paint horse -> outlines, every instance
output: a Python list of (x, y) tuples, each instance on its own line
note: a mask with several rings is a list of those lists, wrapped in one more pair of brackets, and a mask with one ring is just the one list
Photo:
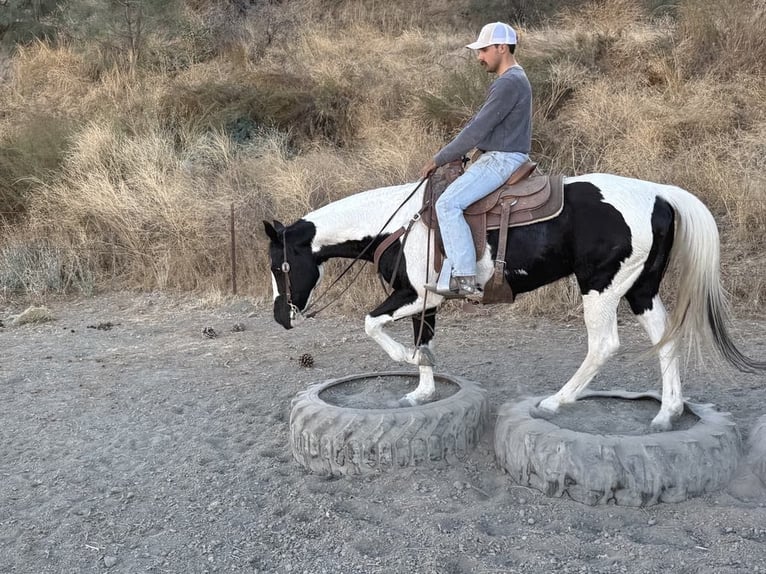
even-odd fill
[[(728, 333), (727, 305), (719, 274), (719, 233), (711, 213), (697, 197), (680, 188), (606, 174), (592, 174), (564, 179), (564, 208), (557, 218), (508, 230), (505, 276), (515, 294), (528, 292), (573, 274), (581, 292), (589, 346), (583, 363), (559, 391), (541, 401), (539, 407), (554, 413), (561, 405), (575, 401), (619, 345), (617, 314), (619, 300), (624, 297), (658, 353), (662, 376), (661, 408), (650, 424), (654, 430), (669, 430), (684, 408), (679, 372), (679, 355), (682, 341), (699, 350), (703, 343), (711, 343), (732, 366), (746, 372), (766, 369), (766, 363), (756, 362), (739, 351)], [(424, 185), (408, 198), (415, 183), (357, 193), (313, 211), (289, 226), (263, 221), (270, 245), (275, 320), (288, 330), (302, 318), (321, 279), (323, 264), (330, 258), (358, 258), (371, 261), (375, 248), (396, 230), (408, 224), (422, 206)], [(419, 385), (401, 400), (410, 406), (430, 400), (435, 394), (431, 346), (437, 309), (444, 299), (422, 288), (437, 277), (427, 253), (432, 231), (416, 220), (405, 241), (395, 241), (380, 257), (379, 274), (392, 288), (391, 294), (365, 317), (365, 330), (393, 360), (419, 366)], [(660, 284), (670, 263), (677, 267), (679, 283), (674, 313), (668, 315), (659, 295)], [(488, 231), (486, 246), (477, 266), (477, 278), (482, 285), (490, 279), (500, 231)], [(390, 322), (411, 316), (417, 346), (405, 347), (383, 330)], [(422, 314), (427, 328), (420, 329)]]

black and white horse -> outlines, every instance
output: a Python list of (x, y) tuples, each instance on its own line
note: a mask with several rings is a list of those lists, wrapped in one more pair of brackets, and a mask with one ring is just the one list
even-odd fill
[[(710, 339), (726, 360), (742, 371), (766, 370), (766, 363), (756, 362), (742, 354), (732, 342), (727, 329), (726, 302), (719, 275), (719, 233), (711, 213), (698, 198), (680, 188), (606, 174), (591, 174), (565, 179), (565, 203), (561, 215), (551, 220), (509, 230), (505, 277), (516, 294), (528, 292), (574, 273), (581, 291), (588, 338), (588, 352), (581, 366), (558, 392), (542, 401), (539, 407), (551, 411), (576, 400), (609, 357), (618, 349), (617, 310), (620, 299), (624, 296), (658, 353), (662, 376), (662, 408), (651, 423), (654, 430), (667, 430), (683, 409), (678, 357), (682, 338), (695, 345)], [(270, 245), (275, 320), (289, 330), (302, 317), (322, 277), (323, 263), (333, 257), (372, 259), (374, 249), (389, 235), (406, 224), (421, 208), (424, 185), (405, 202), (415, 183), (361, 192), (322, 207), (290, 225), (264, 222)], [(380, 273), (394, 291), (365, 317), (365, 330), (394, 360), (420, 366), (419, 386), (401, 400), (412, 405), (426, 401), (434, 396), (433, 357), (430, 350), (436, 311), (444, 299), (423, 289), (425, 283), (436, 278), (436, 271), (428, 264), (429, 229), (418, 220), (412, 227), (400, 257), (401, 239), (385, 251), (380, 261)], [(417, 344), (421, 314), (424, 308), (426, 325), (418, 348), (402, 346), (383, 330), (386, 325), (396, 320), (412, 316)], [(679, 284), (674, 314), (668, 315), (658, 293), (661, 281), (670, 262), (679, 270)], [(486, 248), (478, 264), (478, 279), (483, 285), (491, 276), (499, 232), (488, 232)]]

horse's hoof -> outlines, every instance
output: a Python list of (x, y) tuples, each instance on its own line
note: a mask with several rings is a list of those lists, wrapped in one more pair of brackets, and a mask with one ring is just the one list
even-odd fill
[(419, 396), (412, 393), (406, 395), (399, 399), (400, 406), (406, 406), (404, 407), (421, 405), (429, 402), (433, 399), (436, 393), (435, 392), (429, 395)]
[(549, 413), (556, 413), (559, 409), (561, 403), (559, 401), (555, 396), (551, 396), (541, 401), (537, 406), (540, 409)]
[(554, 418), (555, 413), (556, 412), (535, 406), (534, 406), (529, 409), (529, 415), (533, 418), (546, 420), (550, 420)]
[(419, 403), (413, 399), (408, 395), (405, 395), (398, 400), (398, 403), (400, 407), (410, 407), (417, 406)]
[(650, 427), (653, 432), (666, 432), (672, 430), (672, 421), (671, 417), (663, 414), (659, 414), (651, 421)]

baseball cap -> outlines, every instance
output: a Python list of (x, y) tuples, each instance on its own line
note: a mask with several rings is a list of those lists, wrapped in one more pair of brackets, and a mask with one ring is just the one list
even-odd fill
[(466, 45), (466, 48), (477, 50), (491, 45), (500, 44), (505, 44), (516, 45), (516, 32), (508, 25), (501, 22), (494, 22), (486, 25), (482, 28), (477, 40), (470, 44)]

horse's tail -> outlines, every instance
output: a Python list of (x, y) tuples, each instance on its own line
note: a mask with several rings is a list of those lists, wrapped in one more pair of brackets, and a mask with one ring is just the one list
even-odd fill
[(766, 362), (757, 362), (743, 354), (735, 345), (729, 333), (730, 314), (727, 297), (720, 280), (720, 239), (716, 222), (707, 207), (695, 196), (679, 188), (666, 187), (658, 194), (672, 205), (676, 214), (676, 229), (670, 264), (677, 268), (679, 285), (676, 304), (665, 332), (657, 347), (667, 343), (684, 340), (701, 356), (702, 343), (711, 341), (726, 361), (744, 373), (766, 370)]

